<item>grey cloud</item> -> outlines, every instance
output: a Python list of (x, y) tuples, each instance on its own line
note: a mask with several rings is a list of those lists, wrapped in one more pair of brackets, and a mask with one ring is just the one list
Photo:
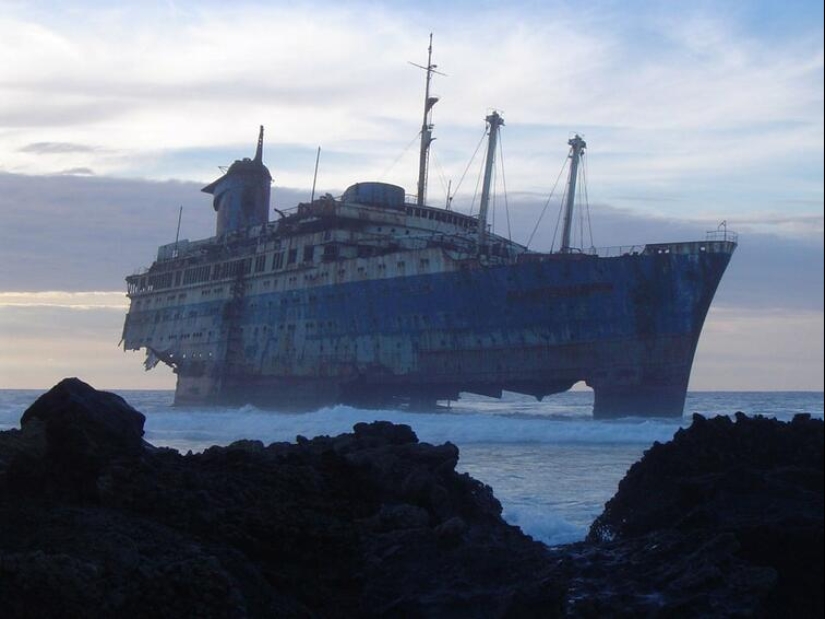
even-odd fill
[[(762, 232), (747, 232), (747, 224), (775, 224), (774, 218), (751, 218), (746, 221), (728, 221), (728, 230), (739, 233), (739, 244), (717, 294), (715, 305), (725, 306), (822, 311), (825, 275), (823, 264), (824, 249), (822, 235), (788, 236)], [(670, 218), (650, 218), (631, 211), (603, 205), (591, 205), (589, 218), (592, 224), (594, 246), (601, 247), (639, 245), (651, 242), (672, 242), (704, 239), (707, 232), (716, 230), (718, 222), (685, 220)], [(525, 243), (532, 231), (544, 202), (525, 196), (510, 201), (510, 217), (514, 241)], [(551, 250), (558, 205), (551, 204), (536, 232), (530, 249)], [(806, 216), (795, 217), (783, 217), (783, 223), (797, 223), (800, 229), (821, 222), (821, 218)], [(507, 229), (502, 214), (497, 212), (496, 232), (501, 233)], [(584, 232), (584, 247), (590, 246), (590, 233)], [(574, 239), (579, 239), (580, 232), (574, 227)], [(744, 228), (737, 230), (737, 224)]]
[[(179, 209), (183, 205), (181, 238), (198, 239), (214, 235), (214, 213), (209, 195), (201, 193), (201, 183), (172, 181), (158, 182), (82, 176), (29, 176), (0, 173), (0, 228), (3, 232), (3, 240), (0, 244), (0, 291), (66, 290), (71, 291), (124, 289), (124, 276), (152, 263), (158, 245), (174, 241)], [(289, 190), (273, 189), (279, 203), (294, 204), (306, 197), (304, 192), (291, 198)]]
[[(70, 337), (74, 339), (86, 339), (91, 342), (101, 337), (103, 325), (114, 326), (107, 331), (112, 344), (117, 345), (118, 327), (122, 326), (122, 318), (125, 313), (107, 309), (91, 309), (83, 311), (74, 311), (61, 307), (37, 307), (4, 307), (0, 313), (0, 331), (7, 337), (17, 339), (30, 338), (49, 339), (56, 341)], [(71, 331), (67, 333), (66, 324), (71, 323)]]
[[(125, 276), (152, 262), (158, 245), (174, 241), (179, 207), (184, 206), (181, 238), (198, 239), (214, 234), (214, 214), (209, 197), (200, 192), (201, 183), (174, 181), (160, 182), (80, 176), (25, 176), (0, 173), (0, 228), (5, 233), (0, 249), (0, 289), (8, 291), (70, 290), (123, 290)], [(763, 233), (744, 233), (718, 294), (717, 305), (823, 311), (823, 243), (821, 238), (795, 238)], [(648, 218), (634, 212), (605, 205), (590, 206), (594, 245), (601, 247), (703, 239), (716, 222)], [(532, 231), (546, 199), (521, 194), (509, 199), (510, 221), (513, 239), (524, 244)], [(536, 233), (531, 249), (550, 250), (557, 213), (551, 204)], [(307, 198), (309, 191), (273, 188), (275, 205), (292, 205)], [(504, 204), (496, 204), (496, 232), (507, 232)]]
[[(738, 218), (737, 221), (740, 225), (776, 226), (786, 224), (795, 225), (799, 225), (815, 229), (822, 230), (825, 223), (825, 218), (821, 215), (802, 215), (796, 216), (774, 215), (767, 215), (759, 217)], [(823, 203), (819, 202), (818, 205), (821, 207)], [(817, 203), (811, 201), (814, 205)]]
[(96, 173), (90, 168), (86, 167), (77, 167), (60, 171), (59, 174), (66, 176), (80, 175), (85, 176), (92, 176)]
[[(208, 78), (189, 77), (173, 83), (158, 81), (123, 81), (111, 79), (54, 79), (24, 85), (10, 85), (44, 102), (36, 108), (17, 109), (3, 115), (3, 121), (8, 122), (41, 116), (47, 120), (62, 109), (71, 119), (88, 120), (97, 115), (107, 117), (130, 113), (133, 107), (147, 101), (156, 104), (172, 104), (178, 102), (207, 101), (213, 103), (248, 102), (250, 98), (277, 101), (294, 105), (318, 105), (320, 96), (335, 90), (337, 100), (369, 100), (369, 87), (374, 85), (374, 75), (357, 78), (348, 75), (332, 74), (321, 82), (309, 80), (305, 83), (291, 81), (288, 86), (277, 83), (262, 82), (257, 73), (249, 76), (236, 75), (228, 79), (212, 76)], [(75, 103), (65, 98), (69, 97), (85, 99), (82, 103)]]
[(109, 91), (107, 83), (99, 83), (86, 89), (75, 84), (66, 84), (62, 85), (50, 82), (22, 85), (4, 84), (6, 91), (16, 91), (27, 101), (37, 101), (37, 105), (5, 105), (0, 112), (0, 126), (30, 129), (34, 127), (63, 127), (80, 124), (93, 124), (108, 120), (126, 117), (135, 110), (136, 104), (128, 98), (115, 96)]
[(87, 145), (62, 142), (38, 142), (36, 143), (31, 143), (19, 149), (20, 152), (40, 154), (59, 154), (85, 152), (92, 152), (97, 149)]

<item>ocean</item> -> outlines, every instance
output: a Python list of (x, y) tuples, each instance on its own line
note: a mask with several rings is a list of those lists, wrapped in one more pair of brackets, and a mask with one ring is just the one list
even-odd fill
[[(196, 452), (213, 445), (225, 445), (242, 438), (257, 439), (266, 443), (347, 432), (360, 421), (386, 420), (411, 426), (421, 441), (438, 444), (450, 441), (460, 449), (458, 469), (491, 486), (504, 508), (503, 517), (534, 538), (550, 546), (582, 540), (627, 471), (655, 441), (668, 442), (678, 429), (689, 426), (694, 411), (706, 416), (733, 415), (736, 411), (788, 420), (799, 412), (823, 419), (823, 392), (689, 392), (683, 418), (626, 418), (614, 420), (593, 420), (590, 415), (593, 399), (592, 391), (573, 391), (549, 397), (542, 402), (508, 393), (501, 401), (468, 395), (438, 413), (422, 413), (393, 410), (371, 410), (337, 406), (310, 413), (269, 412), (251, 406), (211, 408), (172, 408), (172, 391), (144, 391), (114, 390), (146, 416), (145, 437), (151, 444)], [(43, 392), (36, 390), (0, 390), (0, 430), (18, 427), (22, 412)]]

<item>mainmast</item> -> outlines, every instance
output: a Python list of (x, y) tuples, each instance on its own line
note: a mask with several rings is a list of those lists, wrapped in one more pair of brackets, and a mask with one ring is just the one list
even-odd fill
[(568, 143), (571, 147), (570, 156), (571, 161), (566, 198), (563, 225), (562, 241), (560, 253), (570, 253), (570, 246), (573, 211), (574, 205), (579, 162), (586, 147), (586, 143), (577, 133), (574, 138), (570, 139)]
[(432, 74), (437, 73), (436, 69), (437, 65), (432, 64), (431, 60), (432, 54), (432, 33), (430, 33), (430, 40), (428, 50), (428, 61), (426, 67), (412, 63), (415, 66), (426, 70), (426, 82), (423, 119), (421, 131), (421, 138), (419, 168), (418, 184), (417, 191), (417, 206), (423, 206), (426, 199), (426, 194), (428, 167), (429, 151), (430, 145), (433, 140), (432, 135), (433, 125), (431, 121), (431, 111), (433, 107), (438, 100), (438, 97), (430, 95), (430, 86)]
[(487, 154), (485, 166), (479, 214), (478, 235), (479, 252), (484, 253), (487, 242), (487, 223), (490, 195), (490, 188), (492, 180), (499, 127), (504, 124), (503, 118), (495, 110), (485, 118), (489, 126), (489, 133)]

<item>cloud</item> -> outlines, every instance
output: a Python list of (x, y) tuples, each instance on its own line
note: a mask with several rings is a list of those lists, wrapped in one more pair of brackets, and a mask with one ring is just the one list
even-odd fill
[(0, 308), (58, 308), (74, 310), (95, 310), (110, 309), (122, 312), (128, 309), (129, 302), (123, 291), (96, 291), (80, 292), (58, 291), (41, 291), (39, 292), (0, 292)]
[[(123, 290), (125, 277), (152, 263), (157, 246), (174, 241), (179, 209), (183, 205), (181, 238), (198, 239), (214, 235), (215, 216), (208, 196), (200, 192), (201, 184), (186, 182), (161, 182), (91, 177), (40, 177), (0, 174), (0, 226), (4, 231), (4, 243), (0, 245), (0, 264), (15, 266), (0, 270), (0, 290), (37, 292), (45, 290)], [(733, 306), (773, 308), (821, 309), (823, 301), (823, 245), (821, 216), (769, 216), (727, 220), (728, 229), (740, 233), (740, 244), (720, 288), (716, 303)], [(573, 240), (584, 248), (591, 246), (590, 232), (579, 227), (589, 219), (592, 226), (592, 244), (598, 247), (641, 245), (645, 243), (704, 239), (707, 231), (716, 230), (720, 220), (652, 217), (637, 210), (595, 204), (575, 222)], [(514, 240), (525, 244), (534, 230), (532, 249), (546, 252), (559, 245), (558, 230), (553, 238), (560, 203), (557, 195), (538, 227), (536, 223), (548, 197), (529, 194), (515, 194), (506, 201), (498, 195), (490, 214), (495, 232), (506, 235), (509, 226)], [(308, 198), (309, 190), (274, 188), (274, 204), (285, 210)], [(471, 200), (456, 200), (454, 209), (468, 214), (474, 209)]]
[[(49, 17), (19, 9), (0, 23), (0, 34), (26, 60), (0, 66), (4, 94), (0, 115), (15, 130), (0, 136), (6, 171), (43, 174), (84, 167), (105, 175), (212, 180), (186, 164), (185, 152), (219, 147), (236, 154), (259, 123), (268, 126), (272, 142), (303, 148), (310, 163), (300, 170), (287, 157), (277, 161), (280, 183), (296, 187), (310, 174), (315, 147), (348, 156), (326, 157), (323, 170), (328, 183), (342, 188), (365, 173), (379, 175), (420, 128), (421, 73), (406, 61), (425, 62), (427, 33), (436, 22), (434, 60), (449, 76), (436, 76), (432, 89), (442, 97), (434, 112), (437, 141), (434, 148), (448, 178), (458, 181), (490, 106), (505, 111), (511, 186), (531, 191), (563, 155), (570, 130), (584, 131), (602, 157), (598, 177), (627, 195), (628, 186), (643, 184), (674, 193), (696, 195), (703, 183), (741, 210), (782, 192), (784, 197), (822, 198), (822, 34), (803, 14), (767, 43), (763, 35), (745, 27), (764, 7), (707, 11), (703, 5), (674, 8), (654, 3), (637, 3), (638, 11), (608, 2), (574, 10), (564, 3), (446, 4), (417, 9), (410, 5), (320, 3), (312, 5), (198, 3), (172, 9), (134, 5), (84, 12), (80, 6)], [(35, 157), (21, 148), (33, 143), (97, 144), (95, 152), (76, 152), (74, 161)], [(415, 164), (385, 180), (411, 187)]]
[[(202, 184), (189, 182), (162, 182), (77, 176), (27, 176), (0, 173), (0, 227), (3, 231), (3, 241), (0, 245), (0, 290), (37, 292), (47, 290), (83, 291), (125, 289), (124, 277), (152, 263), (158, 246), (175, 240), (179, 210), (183, 206), (181, 238), (198, 239), (214, 235), (215, 217), (210, 197), (200, 191)], [(277, 188), (272, 193), (291, 208), (309, 197), (309, 191), (299, 193)]]
[(57, 142), (39, 142), (37, 143), (28, 144), (18, 149), (22, 152), (41, 154), (81, 153), (92, 152), (95, 150), (91, 147), (86, 145)]
[(79, 167), (75, 168), (72, 168), (60, 171), (58, 174), (68, 176), (78, 175), (83, 176), (90, 176), (94, 175), (94, 171), (92, 169), (85, 167)]
[(68, 376), (77, 376), (102, 388), (174, 389), (175, 380), (171, 370), (160, 366), (151, 372), (144, 372), (142, 364), (144, 353), (126, 353), (118, 346), (125, 313), (107, 308), (91, 307), (83, 311), (59, 305), (45, 306), (0, 306), (0, 329), (3, 345), (0, 349), (0, 389), (46, 389)]
[(710, 390), (747, 391), (776, 390), (791, 391), (802, 390), (823, 391), (823, 378), (825, 370), (824, 332), (825, 319), (822, 311), (778, 309), (774, 310), (735, 308), (712, 305), (698, 344), (689, 389), (694, 390)]

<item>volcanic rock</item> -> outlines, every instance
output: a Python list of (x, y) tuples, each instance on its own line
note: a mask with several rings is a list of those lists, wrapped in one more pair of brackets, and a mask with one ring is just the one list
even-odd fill
[(234, 617), (505, 616), (524, 608), (540, 616), (561, 605), (561, 590), (552, 579), (537, 584), (535, 577), (552, 571), (544, 547), (501, 519), (501, 506), (487, 486), (455, 470), (459, 450), (452, 444), (436, 446), (420, 443), (410, 427), (382, 422), (356, 425), (352, 433), (269, 445), (247, 440), (189, 455), (142, 445), (142, 416), (120, 400), (73, 379), (60, 383), (25, 412), (21, 430), (0, 434), (0, 596), (3, 617)]
[(502, 519), (502, 508), (489, 487), (456, 470), (458, 447), (420, 443), (410, 427), (383, 422), (356, 424), (351, 433), (268, 445), (252, 439), (185, 455), (143, 442), (143, 416), (116, 395), (97, 391), (76, 379), (66, 379), (36, 401), (23, 415), (20, 430), (0, 431), (0, 615), (4, 617), (492, 617), (822, 617), (823, 611), (823, 422), (799, 415), (790, 423), (741, 415), (708, 419), (698, 416), (668, 444), (655, 444), (629, 472), (584, 542), (553, 548), (542, 546)]
[[(690, 428), (679, 430), (668, 444), (655, 443), (621, 480), (618, 491), (592, 525), (588, 537), (589, 547), (598, 549), (592, 560), (611, 566), (610, 580), (625, 579), (636, 597), (634, 605), (646, 597), (656, 600), (654, 607), (678, 614), (734, 616), (746, 609), (765, 617), (823, 617), (823, 515), (823, 422), (797, 414), (790, 423), (737, 413), (734, 420), (724, 416), (708, 419), (695, 414)], [(599, 592), (598, 578), (586, 586), (590, 603), (615, 608), (623, 603)]]

